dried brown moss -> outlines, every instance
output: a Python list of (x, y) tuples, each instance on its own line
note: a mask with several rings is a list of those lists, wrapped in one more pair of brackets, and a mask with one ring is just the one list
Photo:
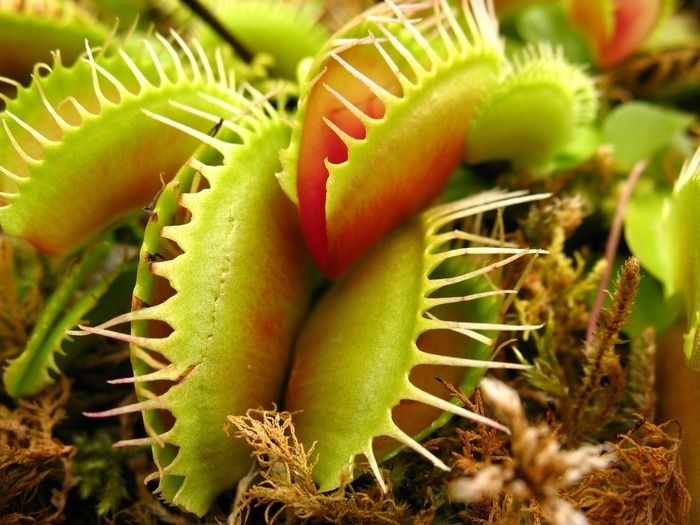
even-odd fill
[(525, 334), (524, 342), (533, 345), (535, 353), (532, 359), (533, 368), (522, 375), (530, 386), (522, 385), (519, 389), (520, 393), (542, 405), (552, 404), (557, 410), (576, 385), (580, 374), (581, 342), (584, 338), (590, 317), (589, 297), (596, 289), (604, 268), (604, 262), (600, 261), (590, 270), (584, 254), (577, 252), (570, 256), (565, 252), (565, 242), (578, 226), (585, 215), (583, 202), (576, 198), (557, 199), (540, 207), (534, 207), (523, 225), (523, 245), (537, 245), (538, 240), (549, 251), (549, 255), (536, 259), (514, 306), (519, 315), (519, 322), (523, 324), (545, 324), (544, 330)]
[(20, 401), (14, 410), (0, 404), (0, 525), (51, 524), (58, 522), (63, 514), (68, 492), (72, 484), (70, 468), (72, 447), (64, 445), (53, 436), (54, 427), (65, 417), (65, 406), (70, 396), (69, 380), (64, 379), (35, 398)]
[(482, 381), (480, 390), (499, 420), (507, 424), (511, 430), (510, 440), (500, 457), (487, 457), (479, 462), (472, 475), (455, 479), (448, 484), (448, 492), (452, 501), (487, 504), (492, 501), (488, 519), (496, 521), (509, 520), (522, 512), (521, 508), (528, 507), (531, 513), (539, 514), (553, 525), (582, 525), (586, 523), (585, 517), (574, 505), (560, 498), (561, 491), (586, 476), (589, 472), (604, 468), (611, 460), (610, 455), (602, 455), (602, 446), (587, 445), (571, 450), (563, 450), (557, 432), (544, 423), (533, 425), (529, 423), (519, 397), (515, 390), (503, 383), (489, 378)]
[(30, 327), (37, 316), (41, 300), (39, 285), (41, 274), (41, 268), (35, 260), (33, 264), (28, 261), (35, 256), (34, 251), (23, 243), (0, 234), (0, 364), (8, 359), (16, 356), (26, 344)]
[(549, 243), (550, 255), (536, 260), (515, 306), (522, 323), (545, 324), (543, 331), (528, 334), (523, 345), (529, 352), (533, 368), (525, 372), (515, 384), (519, 393), (532, 404), (531, 411), (545, 415), (562, 425), (565, 439), (573, 446), (582, 442), (614, 440), (618, 433), (627, 431), (634, 423), (636, 414), (653, 417), (655, 336), (651, 330), (628, 341), (623, 333), (631, 312), (639, 281), (639, 263), (631, 258), (621, 267), (617, 282), (611, 293), (610, 306), (597, 313), (592, 312), (591, 298), (602, 276), (606, 263), (601, 260), (591, 267), (583, 253), (568, 254), (564, 248), (567, 237), (573, 234), (584, 212), (582, 202), (573, 198), (564, 198), (533, 210), (521, 229), (528, 245), (530, 235)]
[(605, 72), (600, 78), (599, 86), (608, 99), (625, 101), (637, 97), (671, 97), (675, 95), (682, 95), (684, 91), (696, 87), (700, 82), (700, 48), (696, 46), (683, 48), (658, 50), (648, 54), (643, 54), (632, 58), (615, 68)]
[(358, 492), (345, 484), (333, 492), (320, 494), (312, 478), (313, 465), (310, 460), (312, 449), (308, 450), (297, 440), (290, 412), (282, 412), (250, 409), (245, 416), (229, 416), (236, 437), (245, 439), (253, 450), (253, 456), (259, 464), (261, 481), (253, 483), (253, 474), (239, 489), (235, 506), (229, 521), (230, 525), (247, 523), (254, 507), (263, 507), (265, 523), (320, 523), (355, 524), (378, 523), (403, 525), (412, 522), (408, 509), (394, 501), (390, 494), (383, 494), (375, 485)]
[(634, 525), (646, 523), (658, 525), (683, 525), (689, 523), (690, 495), (685, 486), (685, 479), (681, 471), (679, 449), (681, 441), (677, 425), (672, 422), (657, 426), (643, 419), (639, 427), (622, 436), (615, 446), (617, 461), (606, 470), (595, 472), (565, 494), (567, 499), (583, 509), (592, 525)]

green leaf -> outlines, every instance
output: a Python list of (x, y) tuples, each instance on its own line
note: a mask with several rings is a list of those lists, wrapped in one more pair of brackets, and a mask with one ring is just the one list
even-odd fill
[(648, 159), (665, 148), (677, 135), (685, 131), (695, 120), (692, 115), (645, 102), (634, 101), (619, 106), (610, 113), (603, 126), (603, 142), (614, 147), (613, 158), (627, 168), (644, 159)]

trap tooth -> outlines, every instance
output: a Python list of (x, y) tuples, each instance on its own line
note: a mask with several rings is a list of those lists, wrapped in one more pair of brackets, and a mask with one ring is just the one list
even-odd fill
[(163, 368), (147, 374), (136, 376), (121, 378), (107, 381), (110, 384), (116, 385), (125, 384), (131, 384), (141, 382), (164, 381), (176, 381), (183, 376), (183, 371), (172, 365), (168, 365)]
[(94, 418), (106, 418), (135, 413), (140, 413), (153, 410), (162, 410), (167, 408), (163, 400), (156, 397), (136, 403), (98, 412), (87, 412), (83, 414), (87, 417)]
[(150, 337), (143, 337), (130, 334), (126, 334), (112, 330), (108, 330), (82, 325), (78, 325), (78, 327), (83, 333), (102, 336), (124, 342), (138, 347), (147, 350), (161, 354), (168, 343), (163, 339)]

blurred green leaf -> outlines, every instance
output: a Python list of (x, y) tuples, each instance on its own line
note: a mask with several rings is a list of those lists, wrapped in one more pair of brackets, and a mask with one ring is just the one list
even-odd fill
[(634, 101), (620, 105), (611, 112), (603, 125), (603, 142), (614, 147), (613, 158), (628, 169), (641, 160), (648, 159), (670, 144), (674, 137), (683, 132), (692, 125), (695, 119), (692, 115), (645, 102)]
[(652, 275), (664, 283), (668, 283), (670, 276), (670, 264), (666, 238), (662, 222), (664, 205), (671, 193), (671, 189), (649, 183), (641, 183), (637, 188), (627, 207), (625, 215), (624, 233), (626, 241), (631, 251), (639, 260), (642, 266)]
[(601, 143), (601, 137), (599, 129), (595, 126), (586, 126), (575, 129), (573, 138), (552, 160), (552, 167), (555, 171), (568, 169), (572, 169), (593, 156)]

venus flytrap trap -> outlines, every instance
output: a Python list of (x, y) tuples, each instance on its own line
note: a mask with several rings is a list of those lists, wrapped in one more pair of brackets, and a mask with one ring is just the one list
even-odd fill
[[(683, 26), (670, 18), (678, 3), (674, 0), (494, 0), (496, 11), (504, 26), (509, 42), (514, 48), (521, 42), (536, 44), (546, 42), (562, 46), (568, 59), (577, 63), (594, 65), (604, 70), (605, 75), (629, 77), (625, 70), (635, 55), (645, 56), (650, 50), (673, 47), (681, 47)], [(654, 63), (658, 61), (658, 56), (650, 58), (649, 62)], [(652, 89), (656, 96), (662, 89)], [(612, 93), (614, 100), (620, 96)]]
[[(189, 44), (172, 31), (173, 44), (160, 34), (153, 40), (145, 40), (137, 51), (128, 52), (124, 50), (98, 55), (88, 48), (82, 61), (69, 68), (64, 67), (57, 52), (52, 67), (37, 65), (31, 86), (20, 88), (15, 99), (5, 98), (6, 110), (1, 114), (0, 151), (0, 224), (5, 232), (27, 239), (47, 254), (62, 255), (83, 244), (105, 228), (145, 204), (191, 155), (197, 146), (197, 140), (159, 122), (144, 117), (143, 110), (155, 111), (168, 116), (180, 111), (169, 100), (192, 108), (178, 117), (183, 124), (204, 132), (213, 125), (198, 115), (198, 111), (214, 111), (228, 117), (232, 111), (221, 107), (222, 102), (238, 105), (238, 98), (232, 91), (232, 77), (221, 56), (212, 65), (196, 40)], [(46, 78), (40, 74), (46, 69), (51, 71)]]
[[(153, 209), (146, 231), (134, 296), (133, 311), (96, 327), (82, 327), (83, 332), (104, 335), (131, 343), (134, 377), (116, 381), (135, 384), (140, 402), (93, 415), (106, 416), (141, 411), (148, 436), (121, 445), (151, 444), (158, 471), (152, 476), (159, 479), (158, 494), (167, 501), (201, 516), (207, 512), (217, 494), (232, 487), (249, 470), (250, 451), (243, 441), (229, 439), (223, 431), (227, 415), (244, 413), (250, 407), (267, 406), (280, 400), (294, 335), (309, 302), (311, 270), (294, 210), (274, 176), (280, 170), (278, 152), (288, 144), (290, 130), (270, 104), (257, 94), (258, 101), (221, 108), (240, 115), (234, 120), (219, 120), (218, 115), (207, 115), (213, 125), (220, 121), (221, 131), (214, 138), (167, 116), (148, 114), (204, 143), (203, 148), (161, 193)], [(113, 326), (132, 322), (131, 335), (110, 330)]]
[(472, 162), (506, 158), (520, 164), (543, 163), (572, 141), (579, 129), (593, 121), (597, 108), (594, 84), (579, 68), (566, 64), (560, 53), (545, 45), (525, 50), (512, 65), (506, 60), (495, 17), (483, 0), (476, 0), (454, 8), (444, 0), (425, 5), (385, 2), (339, 31), (311, 66), (301, 97), (291, 144), (285, 155), (281, 184), (298, 205), (305, 238), (317, 263), (328, 276), (337, 277), (354, 264), (375, 242), (436, 196), (462, 158)]
[(377, 241), (436, 196), (463, 155), (466, 129), (477, 103), (495, 84), (505, 61), (495, 19), (482, 0), (469, 3), (464, 2), (456, 14), (444, 0), (427, 5), (385, 3), (375, 7), (339, 31), (316, 59), (303, 86), (291, 145), (284, 157), (284, 170), (281, 181), (288, 194), (298, 205), (305, 238), (317, 263), (328, 276), (337, 277), (350, 267)]
[[(520, 193), (487, 192), (429, 210), (380, 243), (365, 259), (338, 282), (319, 300), (303, 327), (296, 344), (293, 364), (286, 395), (285, 409), (300, 412), (295, 415), (295, 427), (300, 440), (307, 448), (314, 444), (315, 465), (314, 476), (323, 492), (339, 486), (344, 478), (351, 477), (356, 456), (364, 455), (383, 489), (384, 483), (376, 461), (392, 450), (385, 445), (376, 451), (378, 437), (386, 436), (422, 455), (440, 469), (449, 470), (447, 466), (409, 435), (422, 432), (444, 411), (504, 430), (498, 423), (466, 410), (427, 390), (436, 390), (427, 383), (416, 385), (414, 372), (425, 366), (422, 376), (429, 377), (450, 367), (523, 369), (523, 365), (490, 361), (495, 338), (488, 333), (530, 330), (538, 327), (506, 323), (488, 306), (484, 318), (457, 316), (442, 317), (444, 306), (466, 306), (460, 313), (477, 311), (479, 301), (498, 299), (498, 304), (515, 291), (502, 289), (496, 284), (483, 290), (492, 272), (524, 257), (545, 253), (541, 250), (516, 247), (454, 227), (456, 222), (508, 206), (535, 201), (545, 196)], [(479, 261), (471, 270), (445, 276), (445, 267), (437, 277), (436, 272), (444, 263), (458, 258)], [(462, 357), (470, 339), (486, 347), (487, 353), (476, 351), (482, 358), (470, 359)], [(453, 332), (462, 336), (455, 338), (425, 339), (435, 332)], [(416, 409), (415, 402), (437, 409), (427, 416)], [(472, 391), (480, 375), (469, 375), (465, 388)], [(400, 427), (395, 420), (409, 422), (410, 431)], [(466, 241), (466, 246), (453, 248), (452, 241)]]
[(577, 134), (594, 122), (598, 108), (597, 95), (592, 79), (584, 73), (581, 67), (568, 63), (564, 58), (562, 51), (544, 43), (537, 46), (528, 46), (512, 58), (512, 66), (480, 105), (468, 128), (465, 156), (466, 161), (472, 163), (493, 160), (510, 160), (518, 165), (543, 165), (575, 139)]

